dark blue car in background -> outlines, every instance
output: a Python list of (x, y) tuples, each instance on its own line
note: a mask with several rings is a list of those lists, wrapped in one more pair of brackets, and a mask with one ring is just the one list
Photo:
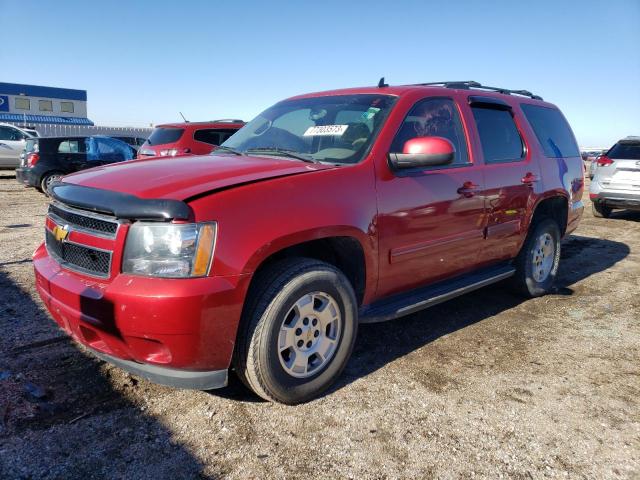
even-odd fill
[(124, 141), (106, 136), (69, 136), (67, 137), (56, 137), (34, 138), (28, 139), (25, 148), (20, 165), (16, 170), (16, 177), (18, 181), (26, 186), (35, 187), (47, 195), (49, 186), (63, 176), (74, 172), (102, 165), (130, 160), (136, 156), (136, 149)]

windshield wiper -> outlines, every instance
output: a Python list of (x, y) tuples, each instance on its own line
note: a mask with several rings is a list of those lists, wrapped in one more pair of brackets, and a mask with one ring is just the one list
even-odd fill
[(276, 147), (258, 147), (256, 148), (247, 149), (245, 153), (256, 153), (265, 152), (271, 154), (280, 154), (284, 156), (297, 159), (305, 162), (312, 163), (318, 163), (317, 161), (311, 158), (303, 156), (298, 152), (292, 150), (284, 149)]
[(234, 149), (230, 147), (219, 145), (216, 149), (212, 151), (212, 154), (215, 154), (216, 151), (223, 149), (221, 150), (227, 151), (231, 153), (237, 155), (242, 156), (245, 154), (244, 153), (238, 150)]

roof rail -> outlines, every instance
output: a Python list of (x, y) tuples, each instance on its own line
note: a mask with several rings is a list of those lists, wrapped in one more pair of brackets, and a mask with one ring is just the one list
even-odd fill
[(243, 120), (239, 119), (232, 119), (226, 118), (228, 119), (221, 119), (213, 120), (209, 121), (212, 123), (216, 122), (217, 123), (245, 123)]
[(419, 86), (442, 86), (446, 88), (459, 89), (476, 89), (492, 91), (508, 95), (514, 94), (531, 98), (537, 100), (544, 100), (539, 96), (534, 94), (526, 90), (514, 90), (503, 88), (487, 86), (475, 81), (444, 81), (442, 82), (434, 82), (413, 84)]

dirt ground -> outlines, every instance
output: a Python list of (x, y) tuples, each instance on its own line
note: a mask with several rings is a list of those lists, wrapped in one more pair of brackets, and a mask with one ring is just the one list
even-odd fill
[(557, 291), (542, 298), (524, 301), (496, 285), (398, 321), (361, 327), (355, 353), (337, 386), (322, 398), (294, 408), (262, 402), (232, 380), (229, 388), (212, 392), (179, 391), (155, 385), (100, 362), (67, 339), (48, 316), (35, 292), (30, 256), (42, 238), (47, 199), (36, 191), (21, 188), (11, 176), (0, 177), (0, 478), (234, 478), (519, 478), (640, 478), (640, 213), (618, 212), (610, 219), (595, 219), (588, 210), (578, 231), (564, 242)]

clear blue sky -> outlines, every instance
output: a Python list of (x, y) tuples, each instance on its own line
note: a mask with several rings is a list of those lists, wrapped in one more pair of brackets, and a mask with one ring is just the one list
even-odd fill
[(472, 79), (489, 85), (528, 89), (557, 104), (565, 112), (582, 146), (608, 146), (623, 135), (640, 134), (640, 0), (576, 1), (458, 1), (454, 2), (326, 0), (318, 2), (234, 1), (52, 1), (0, 0), (0, 81), (84, 89), (88, 90), (89, 117), (98, 124), (137, 125), (179, 120), (178, 110), (194, 121), (231, 116), (249, 119), (278, 100), (309, 91), (375, 84), (383, 74), (391, 84)]

